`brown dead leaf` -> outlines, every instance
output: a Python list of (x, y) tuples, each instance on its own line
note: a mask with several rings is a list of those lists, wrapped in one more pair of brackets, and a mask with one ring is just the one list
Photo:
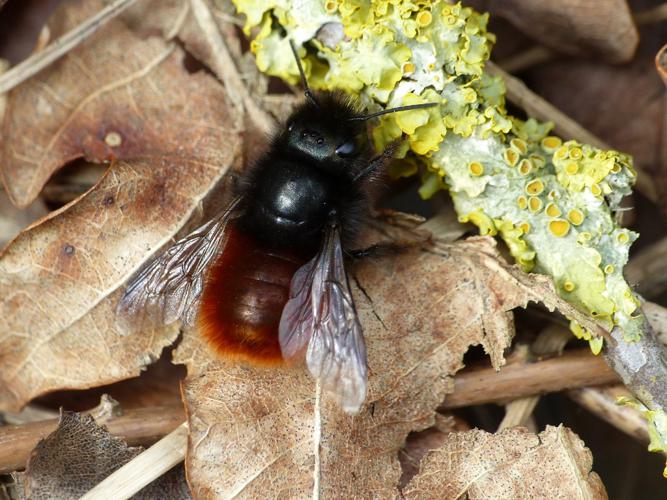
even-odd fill
[[(365, 333), (369, 359), (369, 388), (366, 403), (355, 417), (344, 414), (326, 394), (322, 394), (321, 419), (316, 416), (316, 384), (303, 368), (266, 369), (248, 366), (225, 360), (215, 360), (196, 332), (187, 332), (177, 351), (176, 361), (188, 365), (188, 377), (182, 386), (191, 430), (186, 466), (195, 497), (257, 497), (270, 490), (291, 498), (311, 495), (316, 480), (323, 497), (395, 497), (401, 473), (397, 455), (409, 432), (433, 426), (435, 409), (452, 389), (452, 375), (462, 367), (463, 356), (470, 345), (483, 344), (496, 368), (503, 364), (503, 350), (509, 345), (514, 332), (511, 310), (543, 296), (550, 307), (562, 304), (548, 278), (526, 274), (502, 261), (491, 238), (475, 238), (429, 251), (414, 250), (376, 260), (367, 260), (353, 270), (353, 286), (356, 304)], [(319, 462), (315, 458), (314, 450), (318, 450)]]
[[(268, 77), (259, 71), (252, 53), (242, 51), (239, 28), (243, 23), (236, 15), (235, 6), (228, 0), (148, 0), (139, 3), (124, 13), (123, 17), (133, 29), (143, 32), (161, 32), (166, 39), (177, 37), (191, 56), (192, 56), (222, 81), (229, 94), (232, 103), (245, 109), (246, 127), (244, 141), (245, 163), (252, 163), (256, 158), (256, 152), (265, 149), (267, 138), (276, 128), (276, 121), (265, 107), (263, 100), (268, 88)], [(178, 31), (174, 30), (174, 19), (180, 19)], [(280, 114), (279, 119), (288, 116)]]
[[(51, 434), (39, 443), (33, 451), (22, 479), (25, 497), (34, 500), (46, 499), (50, 500), (79, 498), (116, 470), (140, 453), (142, 448), (131, 448), (122, 440), (109, 434), (104, 428), (97, 425), (92, 416), (71, 412), (62, 412), (58, 428)], [(191, 498), (182, 466), (178, 466), (144, 488), (135, 495), (132, 499), (144, 499), (167, 498), (176, 500)]]
[(406, 499), (456, 499), (460, 498), (477, 499), (533, 499), (538, 498), (561, 499), (606, 499), (607, 495), (599, 476), (592, 470), (592, 455), (578, 436), (567, 428), (547, 426), (546, 430), (536, 435), (524, 428), (510, 428), (493, 435), (478, 429), (465, 432), (449, 434), (440, 448), (429, 453), (422, 462), (419, 473), (408, 485), (404, 493)]
[[(201, 87), (213, 87), (204, 74), (189, 77), (188, 85), (182, 84), (188, 75), (182, 66), (183, 51), (157, 37), (143, 39), (134, 34), (119, 21), (114, 21), (100, 31), (82, 47), (72, 52), (28, 82), (10, 93), (3, 128), (0, 162), (8, 194), (21, 207), (33, 200), (50, 176), (69, 161), (82, 157), (94, 162), (152, 156), (190, 156), (196, 147), (199, 159), (218, 160), (217, 145), (202, 141), (203, 134), (232, 133), (230, 123), (212, 119), (210, 109), (221, 99), (219, 88), (200, 97)], [(104, 6), (102, 1), (71, 3), (58, 11), (49, 24), (55, 38)]]
[(546, 46), (562, 53), (592, 57), (600, 57), (609, 62), (616, 63), (625, 62), (631, 59), (639, 42), (639, 36), (626, 0), (599, 0), (595, 2), (589, 2), (585, 0), (562, 0), (558, 2), (547, 0), (533, 0), (528, 2), (519, 0), (475, 0), (467, 2), (482, 11), (488, 11), (493, 15), (497, 15), (508, 20), (520, 30)]
[[(177, 330), (172, 328), (123, 337), (115, 325), (116, 292), (147, 258), (176, 235), (238, 157), (240, 118), (227, 109), (226, 93), (211, 76), (201, 73), (190, 75), (182, 66), (183, 51), (156, 38), (141, 40), (118, 21), (112, 21), (91, 40), (11, 93), (3, 134), (4, 178), (15, 199), (24, 203), (34, 197), (50, 174), (72, 158), (82, 155), (98, 161), (112, 156), (138, 159), (116, 162), (90, 191), (22, 234), (0, 255), (0, 408), (16, 409), (35, 396), (54, 389), (91, 387), (134, 376), (176, 338)], [(59, 33), (100, 6), (99, 2), (65, 3), (51, 24)]]
[(435, 417), (436, 422), (434, 426), (422, 431), (415, 432), (411, 432), (408, 436), (404, 445), (400, 451), (398, 456), (401, 466), (402, 473), (398, 488), (404, 489), (407, 484), (419, 471), (420, 462), (429, 451), (440, 448), (445, 441), (449, 433), (466, 431), (470, 430), (470, 426), (462, 419), (453, 415), (443, 415), (436, 412)]
[(22, 230), (48, 213), (44, 203), (41, 199), (38, 199), (24, 209), (17, 209), (10, 201), (4, 190), (0, 186), (0, 250)]
[(667, 43), (659, 50), (656, 56), (655, 60), (656, 68), (665, 85), (667, 85)]

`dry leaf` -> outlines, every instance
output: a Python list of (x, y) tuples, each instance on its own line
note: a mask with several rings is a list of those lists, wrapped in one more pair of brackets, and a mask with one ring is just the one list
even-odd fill
[(656, 68), (666, 86), (667, 84), (667, 43), (659, 50), (656, 56), (655, 60)]
[[(72, 158), (82, 155), (98, 161), (108, 157), (139, 158), (114, 163), (96, 187), (20, 235), (0, 257), (0, 398), (0, 408), (16, 409), (37, 395), (54, 389), (91, 387), (134, 376), (177, 337), (176, 327), (123, 337), (115, 325), (115, 307), (119, 289), (144, 261), (177, 234), (238, 156), (240, 119), (227, 109), (225, 92), (214, 78), (202, 73), (190, 75), (182, 65), (183, 51), (157, 38), (143, 40), (126, 29), (121, 21), (112, 21), (88, 42), (12, 92), (7, 111), (2, 145), (5, 180), (15, 199), (24, 204), (34, 197), (50, 174)], [(64, 3), (52, 23), (54, 32), (61, 32), (101, 6), (99, 2)]]
[(436, 422), (435, 426), (429, 428), (418, 432), (413, 432), (409, 434), (404, 445), (400, 451), (398, 456), (401, 466), (402, 474), (399, 484), (399, 488), (403, 489), (407, 484), (419, 471), (419, 466), (422, 459), (428, 452), (434, 449), (440, 448), (445, 441), (449, 433), (456, 432), (466, 431), (470, 430), (470, 426), (462, 419), (453, 415), (443, 415), (436, 412), (435, 417)]
[(48, 212), (43, 201), (38, 199), (24, 209), (17, 209), (10, 201), (3, 189), (0, 186), (0, 250), (22, 230), (35, 221), (46, 215)]
[[(206, 143), (206, 135), (235, 133), (229, 121), (218, 117), (222, 92), (206, 75), (189, 75), (182, 65), (183, 51), (157, 37), (143, 39), (126, 28), (122, 22), (114, 21), (100, 31), (82, 47), (72, 52), (28, 82), (11, 92), (4, 121), (0, 157), (6, 187), (11, 199), (21, 207), (33, 200), (50, 176), (69, 161), (81, 157), (96, 162), (114, 159), (131, 159), (139, 157), (193, 157), (212, 161), (220, 159), (219, 144)], [(49, 25), (54, 36), (58, 36), (101, 8), (103, 2), (76, 2), (59, 10)]]
[(639, 42), (639, 36), (630, 10), (625, 0), (606, 0), (591, 2), (584, 0), (567, 0), (556, 2), (548, 0), (534, 0), (529, 2), (518, 0), (475, 0), (470, 2), (477, 10), (486, 11), (507, 19), (520, 30), (546, 46), (563, 53), (593, 57), (601, 57), (608, 62), (617, 63), (629, 61), (634, 54)]
[(409, 484), (404, 493), (406, 499), (502, 499), (531, 499), (538, 498), (561, 499), (606, 499), (607, 495), (599, 476), (592, 470), (592, 455), (578, 436), (567, 428), (547, 426), (546, 430), (536, 435), (524, 428), (510, 428), (493, 435), (478, 429), (465, 432), (449, 434), (440, 448), (429, 453), (422, 462), (419, 473)]
[[(33, 500), (45, 499), (52, 500), (78, 498), (141, 452), (142, 448), (130, 448), (119, 438), (112, 436), (104, 428), (97, 425), (91, 416), (72, 412), (63, 412), (57, 429), (38, 444), (32, 453), (22, 479), (25, 496)], [(142, 499), (168, 498), (174, 500), (191, 498), (185, 479), (183, 467), (178, 466), (144, 488), (131, 498)]]
[[(187, 364), (188, 374), (183, 389), (191, 432), (186, 466), (195, 497), (258, 497), (270, 490), (290, 498), (312, 494), (315, 476), (323, 497), (395, 497), (401, 473), (397, 455), (409, 432), (433, 426), (435, 409), (452, 389), (452, 375), (462, 367), (463, 356), (469, 346), (482, 343), (497, 368), (504, 362), (503, 350), (509, 345), (514, 332), (511, 309), (544, 297), (549, 306), (562, 305), (547, 277), (526, 274), (502, 261), (491, 238), (473, 238), (429, 252), (415, 250), (376, 260), (368, 260), (353, 269), (353, 293), (366, 338), (369, 360), (369, 392), (360, 414), (353, 417), (343, 413), (326, 394), (322, 394), (321, 421), (317, 414), (315, 381), (300, 367), (279, 369), (257, 368), (223, 360), (214, 360), (209, 349), (194, 332), (186, 332), (175, 361)], [(319, 464), (313, 450), (319, 450)]]

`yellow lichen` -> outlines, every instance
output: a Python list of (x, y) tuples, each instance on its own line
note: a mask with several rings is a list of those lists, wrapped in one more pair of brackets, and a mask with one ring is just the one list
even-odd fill
[(567, 235), (570, 228), (570, 224), (566, 221), (562, 219), (556, 219), (558, 220), (553, 220), (549, 222), (549, 229), (552, 234), (558, 237), (563, 237)]
[(327, 13), (332, 14), (336, 12), (338, 8), (338, 2), (330, 0), (325, 2), (325, 9)]
[(561, 211), (556, 204), (552, 203), (549, 203), (546, 208), (545, 213), (550, 217), (554, 217), (552, 218), (558, 217), (561, 215)]
[(414, 73), (415, 69), (415, 66), (412, 62), (408, 61), (402, 64), (402, 71), (404, 75), (408, 75)]
[(546, 165), (546, 161), (543, 157), (539, 155), (534, 154), (530, 156), (530, 159), (535, 168), (539, 169), (545, 166)]
[(525, 158), (520, 161), (518, 168), (519, 173), (524, 176), (526, 176), (530, 174), (533, 168), (533, 162), (529, 159), (525, 159)]
[(553, 153), (557, 148), (561, 146), (562, 141), (559, 137), (553, 136), (549, 136), (542, 139), (541, 144), (542, 148), (549, 153)]
[(538, 195), (542, 193), (544, 189), (544, 183), (539, 179), (535, 179), (527, 184), (526, 187), (525, 192), (530, 195)]
[(478, 162), (471, 162), (469, 165), (469, 170), (472, 176), (480, 176), (484, 174), (484, 168), (482, 164)]
[(593, 354), (597, 356), (601, 352), (603, 345), (604, 340), (603, 337), (596, 337), (592, 338), (589, 340), (589, 344), (592, 354)]
[(569, 157), (572, 159), (576, 160), (582, 157), (582, 152), (581, 148), (577, 147), (573, 147), (569, 149)]
[(569, 154), (569, 150), (567, 146), (562, 146), (556, 150), (553, 155), (554, 160), (562, 160), (568, 158)]
[(576, 209), (573, 209), (569, 211), (567, 216), (569, 221), (573, 224), (573, 225), (578, 226), (582, 224), (584, 220), (584, 215), (580, 210)]
[(515, 138), (510, 141), (510, 146), (520, 154), (524, 156), (527, 152), (527, 146), (526, 142), (521, 139), (517, 138)]
[[(359, 97), (370, 113), (384, 108), (422, 102), (438, 102), (438, 107), (388, 115), (373, 121), (371, 133), (376, 150), (384, 150), (389, 144), (397, 144), (396, 157), (416, 160), (391, 169), (397, 175), (421, 172), (420, 195), (426, 198), (447, 188), (462, 219), (477, 224), (483, 234), (501, 234), (517, 260), (534, 262), (539, 272), (550, 274), (556, 283), (571, 282), (575, 287), (566, 297), (583, 310), (594, 311), (602, 322), (622, 328), (626, 337), (639, 336), (642, 323), (631, 298), (625, 298), (622, 271), (634, 233), (621, 235), (612, 214), (623, 196), (627, 195), (636, 176), (629, 156), (549, 135), (554, 125), (511, 117), (506, 113), (504, 83), (484, 72), (494, 38), (486, 29), (488, 18), (467, 7), (438, 0), (375, 0), (282, 0), (278, 1), (232, 0), (246, 16), (245, 32), (256, 34), (251, 44), (259, 69), (297, 84), (300, 78), (289, 48), (289, 38), (296, 40), (310, 86), (319, 89), (344, 91)], [(339, 22), (345, 34), (335, 46), (327, 46), (315, 36), (318, 26)], [(605, 266), (614, 264), (614, 273), (606, 274), (600, 266), (604, 254)], [(588, 336), (592, 349), (597, 348), (598, 339)], [(617, 313), (631, 309), (633, 316), (621, 317)], [(539, 258), (528, 259), (528, 252), (536, 252)], [(508, 207), (507, 200), (516, 200), (517, 205)], [(563, 237), (554, 245), (553, 234)], [(574, 227), (582, 225), (587, 229), (581, 233)]]
[(506, 219), (495, 219), (494, 223), (499, 233), (506, 242), (512, 255), (520, 265), (524, 271), (529, 271), (534, 267), (535, 252), (527, 243), (523, 238), (526, 232), (520, 227), (515, 226), (512, 222)]
[(513, 167), (517, 164), (519, 157), (518, 153), (514, 150), (509, 148), (504, 151), (504, 152), (503, 156), (506, 163), (512, 167)]
[(497, 234), (497, 229), (492, 219), (480, 209), (469, 213), (465, 216), (459, 217), (459, 221), (464, 222), (470, 222), (474, 224), (479, 228), (480, 234), (493, 236)]
[(426, 10), (427, 11), (422, 11), (417, 15), (416, 19), (418, 26), (423, 27), (425, 27), (432, 23), (432, 16), (430, 12)]
[(529, 199), (529, 208), (532, 213), (536, 213), (540, 211), (543, 205), (543, 203), (541, 199), (537, 197), (533, 196), (532, 195)]
[(574, 162), (569, 162), (565, 167), (565, 172), (570, 175), (574, 175), (578, 173), (579, 169), (578, 163)]

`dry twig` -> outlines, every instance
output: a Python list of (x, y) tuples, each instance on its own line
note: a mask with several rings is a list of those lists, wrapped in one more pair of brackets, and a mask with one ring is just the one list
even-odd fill
[(567, 396), (582, 406), (620, 430), (644, 443), (649, 443), (648, 426), (647, 421), (636, 409), (616, 404), (616, 397), (624, 395), (631, 395), (623, 385), (610, 387), (598, 388), (588, 387), (567, 391)]
[(587, 348), (566, 353), (561, 356), (533, 363), (520, 361), (510, 362), (497, 373), (492, 367), (470, 368), (459, 372), (454, 379), (454, 392), (448, 396), (440, 410), (446, 410), (480, 404), (505, 401), (527, 396), (583, 387), (608, 384), (618, 381), (618, 377), (607, 365), (601, 356), (593, 356)]
[(83, 496), (80, 500), (102, 500), (112, 498), (118, 500), (123, 500), (129, 498), (156, 479), (184, 460), (187, 447), (188, 433), (188, 424), (184, 422), (169, 434), (149, 448), (131, 460), (113, 473)]
[(223, 82), (232, 102), (242, 104), (253, 123), (257, 126), (259, 130), (267, 134), (273, 131), (275, 127), (275, 122), (270, 115), (257, 105), (244, 84), (209, 8), (204, 0), (190, 0), (194, 16), (210, 46), (212, 56), (211, 61), (212, 69)]
[(550, 60), (555, 56), (555, 53), (550, 49), (540, 45), (536, 45), (524, 51), (518, 53), (506, 59), (497, 62), (496, 64), (508, 73), (513, 74), (517, 73), (534, 66), (541, 64)]
[[(533, 360), (537, 357), (557, 354), (561, 354), (567, 343), (572, 337), (571, 333), (566, 329), (558, 325), (552, 324), (543, 330), (530, 348), (526, 348), (524, 353), (520, 359), (524, 361), (529, 361)], [(516, 426), (525, 425), (531, 416), (541, 396), (529, 396), (509, 402), (506, 406), (504, 418), (500, 424), (498, 430)]]
[(634, 20), (637, 25), (643, 25), (657, 23), (667, 20), (667, 2), (659, 5), (639, 12), (634, 14)]

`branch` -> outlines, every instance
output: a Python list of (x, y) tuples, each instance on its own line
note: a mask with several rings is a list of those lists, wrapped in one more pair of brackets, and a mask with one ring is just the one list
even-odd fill
[(641, 442), (648, 444), (649, 438), (647, 421), (640, 412), (628, 406), (623, 406), (616, 403), (616, 398), (621, 395), (630, 395), (625, 386), (612, 386), (601, 388), (582, 388), (569, 391), (565, 394), (571, 399), (620, 430)]
[(618, 376), (611, 370), (602, 357), (592, 355), (588, 349), (565, 352), (562, 356), (532, 363), (530, 362), (512, 360), (497, 373), (492, 367), (475, 367), (466, 369), (458, 373), (454, 379), (454, 392), (448, 396), (439, 410), (447, 410), (481, 404), (501, 402), (534, 395), (548, 393), (589, 386), (601, 385), (618, 382)]

